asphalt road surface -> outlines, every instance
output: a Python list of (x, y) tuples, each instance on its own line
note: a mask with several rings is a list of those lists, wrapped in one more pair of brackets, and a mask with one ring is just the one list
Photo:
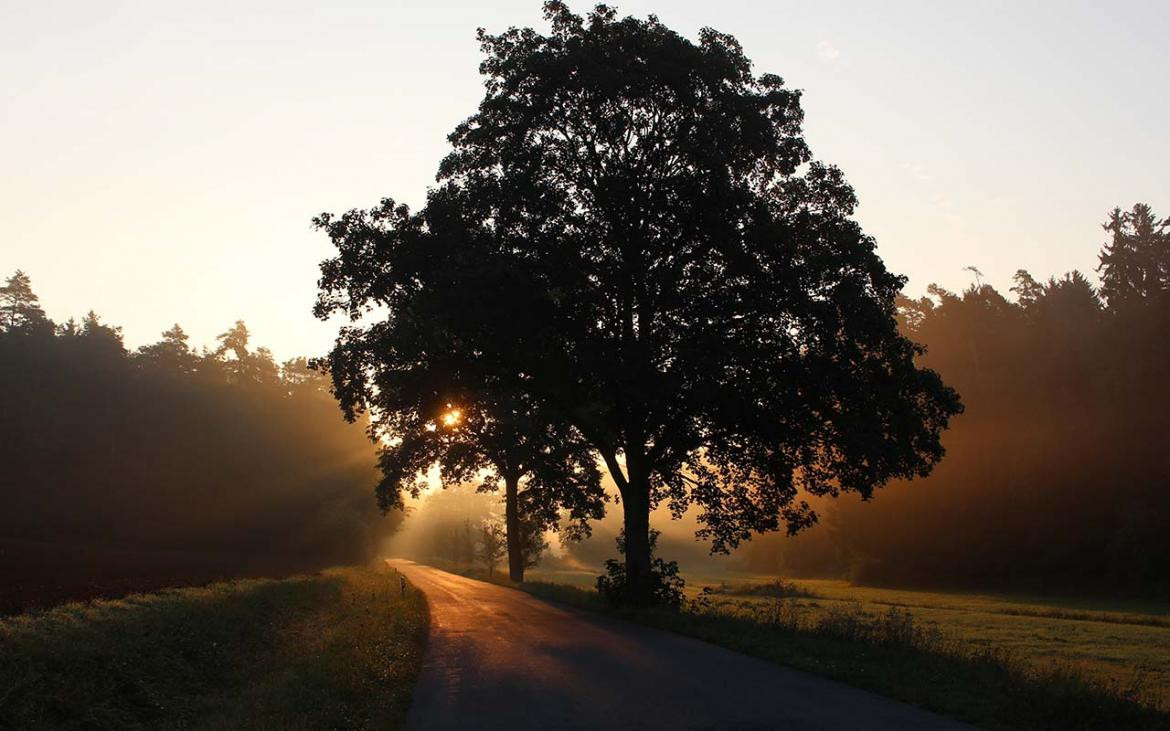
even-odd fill
[(762, 729), (952, 729), (969, 728), (915, 707), (692, 639), (548, 603), (519, 591), (463, 577), (407, 561), (388, 561), (426, 594), (432, 612), (429, 644), (407, 723), (407, 729), (506, 729), (510, 731), (574, 729), (728, 729), (742, 731)]

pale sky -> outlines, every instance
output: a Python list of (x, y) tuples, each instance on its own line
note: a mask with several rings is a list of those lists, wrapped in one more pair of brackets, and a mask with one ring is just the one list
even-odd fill
[[(0, 0), (0, 278), (19, 268), (29, 273), (50, 317), (61, 321), (94, 308), (108, 323), (122, 326), (130, 348), (151, 342), (176, 320), (202, 345), (240, 318), (281, 358), (326, 352), (335, 329), (311, 316), (318, 262), (331, 253), (327, 239), (309, 227), (315, 213), (370, 206), (386, 195), (415, 206), (423, 201), (454, 125), (473, 112), (481, 95), (475, 27), (543, 26), (539, 0), (468, 2), (220, 2)], [(615, 2), (621, 14), (657, 14), (668, 26), (692, 38), (705, 25), (736, 35), (759, 72), (775, 72), (805, 92), (806, 136), (816, 156), (840, 166), (861, 197), (860, 220), (892, 270), (909, 276), (908, 294), (919, 295), (931, 281), (956, 290), (972, 281), (964, 266), (975, 265), (1005, 293), (1015, 269), (1028, 268), (1036, 277), (1095, 267), (1107, 210), (1141, 201), (1170, 216), (1169, 2), (672, 2)]]

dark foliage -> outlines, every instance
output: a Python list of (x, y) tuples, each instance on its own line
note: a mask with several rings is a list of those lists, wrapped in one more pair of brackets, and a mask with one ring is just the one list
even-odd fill
[(251, 349), (243, 322), (223, 334), (217, 352), (194, 353), (178, 325), (165, 333), (161, 341), (132, 354), (124, 350), (120, 333), (91, 313), (81, 322), (54, 327), (37, 307), (26, 277), (17, 273), (0, 292), (0, 509), (0, 582), (4, 587), (4, 609), (17, 609), (24, 604), (231, 576), (299, 571), (366, 559), (392, 521), (382, 521), (369, 491), (374, 483), (373, 453), (361, 430), (340, 420), (325, 378), (309, 369), (302, 358), (277, 366), (264, 348)]
[(486, 93), (477, 113), (456, 129), (425, 210), (415, 215), (389, 204), (369, 214), (352, 213), (338, 258), (324, 265), (320, 311), (345, 310), (357, 318), (380, 305), (386, 316), (370, 327), (344, 329), (330, 362), (343, 407), (353, 412), (404, 380), (428, 398), (399, 400), (386, 413), (394, 436), (407, 439), (450, 402), (449, 389), (465, 389), (469, 401), (503, 395), (539, 422), (563, 425), (603, 459), (621, 495), (629, 598), (640, 603), (650, 601), (649, 511), (663, 500), (677, 513), (697, 504), (703, 524), (700, 536), (727, 551), (756, 531), (801, 530), (817, 518), (799, 491), (821, 496), (852, 492), (867, 496), (891, 478), (926, 475), (943, 454), (938, 437), (960, 404), (934, 372), (915, 367), (916, 346), (897, 332), (895, 298), (904, 280), (888, 272), (852, 216), (856, 198), (839, 170), (814, 160), (801, 135), (800, 96), (775, 75), (755, 76), (736, 39), (706, 28), (697, 45), (651, 19), (620, 18), (604, 5), (582, 19), (558, 2), (545, 3), (551, 34), (515, 28), (495, 36), (481, 33)]
[[(677, 562), (664, 560), (653, 555), (660, 532), (651, 528), (649, 535), (649, 541), (651, 556), (649, 589), (650, 601), (635, 602), (629, 582), (625, 562), (607, 558), (604, 564), (605, 575), (597, 577), (597, 590), (602, 599), (613, 605), (624, 605), (636, 603), (648, 604), (648, 606), (677, 610), (682, 607), (685, 599), (683, 589), (685, 582), (679, 575), (679, 568)], [(626, 551), (626, 544), (624, 532), (617, 537), (616, 542), (619, 553), (624, 555)]]
[(1138, 203), (1129, 211), (1123, 212), (1118, 208), (1114, 209), (1103, 227), (1111, 236), (1111, 240), (1105, 244), (1099, 256), (1102, 281), (1101, 295), (1113, 311), (1147, 307), (1151, 305), (1167, 307), (1166, 297), (1170, 297), (1170, 219), (1158, 219), (1149, 205)]
[[(438, 324), (461, 318), (475, 318), (476, 309), (507, 296), (513, 284), (482, 274), (476, 237), (464, 235), (455, 210), (436, 202), (422, 215), (413, 215), (387, 199), (375, 210), (349, 212), (337, 218), (323, 213), (314, 223), (329, 234), (339, 254), (322, 265), (321, 292), (315, 312), (323, 318), (344, 310), (355, 322), (341, 330), (334, 348), (326, 360), (341, 407), (350, 420), (370, 410), (379, 414), (368, 432), (379, 448), (382, 478), (377, 495), (382, 509), (401, 508), (406, 495), (418, 497), (432, 467), (437, 466), (443, 485), (463, 483), (486, 475), (481, 490), (492, 491), (504, 486), (510, 578), (520, 582), (529, 562), (531, 536), (566, 519), (568, 537), (589, 535), (589, 520), (602, 516), (604, 499), (598, 466), (586, 442), (572, 425), (537, 410), (532, 398), (492, 360), (492, 354), (468, 346)], [(392, 317), (363, 327), (355, 320), (372, 307), (387, 308)]]
[[(1105, 228), (1112, 234), (1102, 253), (1104, 288), (1099, 292), (1078, 272), (1040, 282), (1024, 271), (1017, 273), (1013, 302), (988, 285), (974, 286), (959, 294), (933, 287), (931, 297), (901, 303), (902, 328), (928, 349), (921, 361), (959, 388), (968, 409), (946, 436), (947, 461), (926, 481), (894, 486), (879, 502), (842, 504), (818, 541), (769, 550), (785, 552), (785, 572), (807, 573), (826, 568), (826, 555), (858, 581), (882, 583), (964, 586), (1029, 591), (1170, 596), (1170, 428), (1170, 282), (1154, 264), (1132, 267), (1121, 264), (1120, 255), (1139, 262), (1168, 261), (1170, 238), (1147, 206), (1137, 205), (1130, 214), (1113, 213)], [(765, 568), (768, 551), (752, 552), (754, 567)]]

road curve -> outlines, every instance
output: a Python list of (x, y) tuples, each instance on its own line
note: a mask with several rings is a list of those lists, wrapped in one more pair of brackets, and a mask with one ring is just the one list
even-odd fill
[(670, 729), (730, 729), (740, 731), (763, 729), (959, 729), (968, 727), (900, 702), (688, 638), (551, 604), (516, 590), (462, 577), (408, 561), (390, 560), (389, 565), (403, 572), (427, 597), (432, 615), (429, 643), (406, 727), (412, 731), (435, 729)]

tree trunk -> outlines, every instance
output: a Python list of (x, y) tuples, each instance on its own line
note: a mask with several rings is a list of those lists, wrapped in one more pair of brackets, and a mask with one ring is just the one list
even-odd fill
[(506, 475), (505, 480), (506, 489), (505, 500), (505, 515), (507, 548), (510, 580), (514, 582), (523, 582), (525, 561), (522, 551), (523, 541), (522, 541), (518, 499), (518, 476)]
[(625, 560), (627, 580), (628, 599), (634, 606), (649, 606), (652, 600), (651, 591), (651, 552), (649, 534), (649, 474), (631, 466), (627, 488), (623, 492), (623, 503), (625, 542)]

